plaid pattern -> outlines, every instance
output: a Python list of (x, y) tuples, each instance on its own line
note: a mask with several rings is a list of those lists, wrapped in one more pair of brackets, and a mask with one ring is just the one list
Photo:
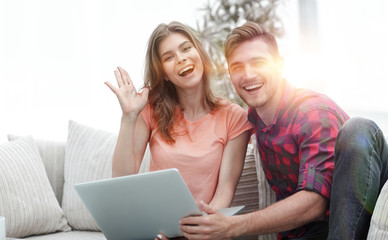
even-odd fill
[[(301, 190), (307, 190), (316, 192), (329, 199), (332, 180), (332, 175), (334, 167), (334, 147), (336, 138), (339, 130), (349, 117), (342, 109), (326, 96), (306, 89), (297, 89), (286, 82), (284, 82), (283, 96), (275, 117), (273, 124), (266, 126), (265, 125), (254, 109), (249, 109), (248, 119), (255, 127), (258, 148), (267, 180), (276, 194), (278, 200), (283, 199)], [(279, 238), (286, 237), (294, 238), (302, 235), (306, 232), (306, 228), (302, 227), (291, 231), (284, 232), (279, 234)]]

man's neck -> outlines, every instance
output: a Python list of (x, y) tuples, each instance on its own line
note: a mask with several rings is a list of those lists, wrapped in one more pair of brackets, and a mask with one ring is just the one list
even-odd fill
[(259, 108), (255, 108), (256, 111), (266, 126), (273, 124), (281, 101), (283, 96), (284, 83), (281, 88), (277, 91), (275, 93), (269, 101), (263, 106)]
[[(269, 108), (265, 109), (261, 108), (257, 108), (255, 109), (257, 113), (266, 126), (271, 125), (273, 122), (276, 114), (276, 109), (274, 108)], [(275, 111), (273, 111), (274, 109)]]

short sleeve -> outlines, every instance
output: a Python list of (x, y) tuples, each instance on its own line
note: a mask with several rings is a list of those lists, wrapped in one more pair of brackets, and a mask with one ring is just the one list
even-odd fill
[(228, 118), (227, 120), (228, 140), (234, 139), (235, 138), (244, 132), (248, 130), (252, 133), (252, 128), (253, 128), (252, 124), (248, 121), (247, 112), (243, 108), (236, 104), (232, 103), (228, 106)]
[(298, 185), (297, 190), (308, 190), (316, 192), (327, 198), (330, 198), (330, 193), (332, 181), (332, 177), (334, 168), (334, 148), (337, 135), (343, 123), (334, 114), (329, 111), (316, 109), (309, 112), (302, 117), (299, 132), (299, 152), (300, 164)]
[(151, 128), (152, 130), (152, 126), (154, 123), (152, 115), (153, 115), (151, 106), (149, 105), (151, 104), (146, 104), (146, 105), (142, 111), (140, 112), (142, 113), (140, 113), (144, 121), (150, 130)]

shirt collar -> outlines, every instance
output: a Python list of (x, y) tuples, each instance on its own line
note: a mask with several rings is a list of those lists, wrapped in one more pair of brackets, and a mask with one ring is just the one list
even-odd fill
[(292, 98), (294, 97), (295, 93), (295, 87), (293, 86), (284, 79), (283, 78), (283, 82), (281, 86), (283, 87), (283, 91), (281, 100), (278, 107), (273, 123), (270, 125), (266, 126), (259, 115), (257, 113), (255, 109), (250, 107), (248, 110), (248, 120), (258, 128), (258, 129), (269, 130), (271, 129), (273, 125), (275, 125), (287, 109), (292, 102)]

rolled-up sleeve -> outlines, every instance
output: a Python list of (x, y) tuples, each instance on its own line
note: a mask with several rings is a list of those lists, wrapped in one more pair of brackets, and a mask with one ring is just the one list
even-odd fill
[(297, 191), (302, 190), (307, 190), (316, 192), (329, 199), (332, 181), (332, 177), (334, 169), (334, 152), (335, 142), (338, 132), (342, 125), (342, 121), (337, 116), (337, 115), (329, 111), (320, 109), (314, 109), (303, 115), (300, 126), (299, 139), (298, 139), (300, 148), (299, 151), (300, 165)]

